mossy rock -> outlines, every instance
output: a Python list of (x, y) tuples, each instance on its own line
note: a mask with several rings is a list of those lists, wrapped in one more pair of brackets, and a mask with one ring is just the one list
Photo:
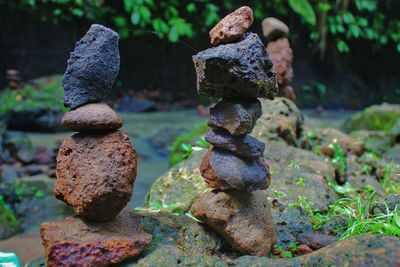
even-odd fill
[(11, 210), (8, 209), (5, 204), (2, 197), (0, 195), (0, 240), (9, 238), (10, 237), (19, 233), (20, 231), (20, 224)]
[(361, 112), (357, 113), (350, 118), (344, 123), (343, 127), (345, 131), (350, 132), (358, 130), (364, 130), (383, 131), (387, 132), (391, 130), (396, 124), (400, 119), (400, 105), (394, 104), (387, 104), (386, 103), (379, 105), (374, 105), (368, 108)]

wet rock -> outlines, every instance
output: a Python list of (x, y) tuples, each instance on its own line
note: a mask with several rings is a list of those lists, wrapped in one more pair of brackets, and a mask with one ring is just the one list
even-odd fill
[(183, 133), (188, 131), (187, 129), (179, 128), (174, 128), (170, 127), (172, 128), (165, 128), (161, 129), (158, 131), (148, 139), (149, 142), (156, 151), (160, 156), (167, 157), (169, 154), (169, 148), (171, 144), (177, 137)]
[(215, 130), (209, 132), (205, 137), (206, 141), (214, 146), (219, 149), (231, 152), (237, 155), (248, 158), (257, 158), (262, 157), (265, 148), (265, 144), (259, 141), (255, 138), (249, 135), (239, 136), (231, 136), (228, 132), (219, 130)]
[(300, 244), (304, 244), (307, 245), (313, 249), (319, 249), (323, 247), (325, 247), (332, 244), (337, 241), (338, 241), (338, 238), (334, 236), (327, 235), (314, 233), (315, 234), (300, 234), (297, 236), (297, 240)]
[(227, 130), (231, 135), (238, 136), (246, 134), (251, 133), (255, 124), (257, 120), (262, 114), (261, 104), (258, 99), (248, 99), (244, 100), (224, 98), (213, 107), (210, 110), (210, 115), (208, 123), (209, 126), (215, 129), (221, 128)]
[(266, 142), (269, 140), (283, 140), (287, 143), (294, 146), (298, 143), (298, 139), (302, 136), (304, 120), (300, 111), (294, 103), (288, 99), (284, 98), (275, 98), (275, 100), (262, 100), (261, 103), (263, 112), (254, 129), (252, 135), (261, 141)]
[(87, 104), (76, 109), (68, 112), (63, 116), (61, 123), (64, 128), (68, 130), (80, 132), (83, 131), (109, 131), (116, 130), (122, 127), (124, 122), (123, 121), (114, 110), (104, 103), (94, 103), (92, 104)]
[(211, 39), (212, 46), (218, 46), (216, 45), (231, 43), (239, 40), (250, 27), (253, 22), (253, 12), (251, 8), (247, 6), (243, 6), (233, 12), (229, 14), (225, 17), (211, 30), (209, 34)]
[(255, 160), (251, 159), (246, 159), (240, 158), (234, 155), (215, 148), (210, 148), (209, 152), (205, 156), (200, 166), (200, 171), (209, 187), (210, 187), (222, 190), (227, 190), (232, 189), (244, 192), (252, 192), (256, 190), (262, 190), (268, 188), (271, 182), (271, 177), (268, 166), (261, 158)]
[(147, 99), (140, 99), (134, 96), (128, 95), (124, 95), (121, 99), (117, 105), (117, 110), (123, 112), (131, 112), (135, 113), (144, 112), (154, 111), (157, 109), (155, 101), (154, 101)]
[(143, 251), (147, 248), (151, 240), (151, 235), (144, 232), (140, 226), (140, 217), (132, 211), (124, 211), (111, 221), (103, 223), (89, 223), (77, 217), (71, 217), (58, 221), (41, 224), (41, 235), (46, 254), (46, 263), (47, 267), (60, 266), (106, 266), (120, 262), (126, 259), (137, 257)]
[(131, 144), (127, 134), (119, 131), (103, 134), (97, 134), (79, 133), (65, 139), (59, 150), (57, 158), (57, 178), (54, 190), (55, 196), (59, 199), (64, 201), (74, 208), (75, 212), (89, 220), (98, 221), (105, 221), (114, 217), (127, 203), (130, 200), (136, 175), (137, 167), (136, 153)]
[(278, 96), (287, 98), (294, 101), (296, 97), (292, 88), (291, 85), (293, 81), (293, 70), (292, 66), (293, 58), (293, 52), (290, 46), (289, 42), (287, 38), (282, 38), (273, 42), (269, 42), (266, 48), (270, 56), (273, 63), (273, 68), (276, 72), (276, 78), (278, 85), (279, 89)]
[(118, 43), (119, 37), (117, 33), (110, 29), (98, 24), (93, 24), (83, 38), (77, 42), (74, 50), (70, 55), (66, 72), (64, 73), (63, 86), (65, 91), (64, 98), (64, 106), (74, 108), (90, 102), (98, 102), (102, 100), (104, 95), (109, 92), (119, 71), (120, 59), (118, 48)]
[(29, 138), (25, 135), (15, 134), (17, 135), (11, 136), (6, 140), (5, 144), (8, 149), (9, 150), (12, 157), (25, 164), (31, 163), (35, 160), (36, 150)]
[(275, 73), (272, 69), (272, 63), (267, 52), (258, 36), (254, 33), (250, 33), (242, 40), (236, 43), (223, 45), (200, 52), (193, 56), (193, 60), (197, 75), (197, 90), (200, 95), (219, 97), (229, 97), (268, 98), (273, 99), (277, 93), (277, 87), (275, 79)]
[(6, 185), (15, 184), (19, 179), (21, 175), (17, 168), (12, 166), (2, 166), (2, 167), (0, 170), (0, 184)]
[(274, 226), (271, 215), (271, 210), (269, 201), (265, 198), (265, 194), (261, 192), (255, 192), (249, 195), (236, 192), (232, 193), (213, 191), (203, 195), (191, 206), (191, 211), (194, 216), (208, 225), (217, 231), (236, 249), (245, 254), (260, 256), (266, 256), (276, 241)]
[(38, 145), (37, 150), (35, 157), (35, 162), (39, 164), (48, 165), (55, 161), (55, 158), (52, 157), (52, 153), (48, 150), (46, 146), (39, 146)]
[(274, 41), (278, 39), (283, 37), (287, 37), (289, 33), (289, 27), (283, 22), (273, 17), (268, 17), (263, 20), (262, 24), (263, 36), (269, 41)]
[(63, 112), (56, 108), (52, 109), (46, 108), (38, 108), (36, 109), (29, 109), (18, 111), (15, 110), (11, 111), (7, 114), (7, 126), (9, 130), (21, 131), (42, 132), (57, 132), (62, 130), (60, 124), (60, 120), (63, 114)]
[(384, 103), (380, 105), (375, 105), (371, 106), (347, 119), (343, 125), (343, 128), (348, 132), (359, 130), (386, 131), (385, 132), (390, 131), (396, 124), (400, 119), (400, 105), (396, 104), (390, 104)]

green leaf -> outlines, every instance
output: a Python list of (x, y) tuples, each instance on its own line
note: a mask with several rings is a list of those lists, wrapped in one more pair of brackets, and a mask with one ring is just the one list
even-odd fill
[(130, 18), (132, 23), (132, 24), (137, 25), (139, 24), (140, 20), (140, 15), (137, 11), (133, 11)]
[(398, 52), (400, 53), (400, 44), (396, 44), (398, 45), (396, 47)]
[(350, 51), (348, 50), (350, 50), (348, 46), (343, 40), (339, 40), (337, 43), (337, 47), (338, 51), (342, 53), (346, 53)]
[(193, 3), (191, 3), (186, 6), (186, 10), (190, 13), (192, 13), (196, 11), (197, 9), (195, 4)]
[(316, 16), (314, 11), (313, 8), (308, 0), (289, 0), (288, 3), (292, 10), (297, 13), (301, 16), (303, 20), (312, 25), (316, 25)]

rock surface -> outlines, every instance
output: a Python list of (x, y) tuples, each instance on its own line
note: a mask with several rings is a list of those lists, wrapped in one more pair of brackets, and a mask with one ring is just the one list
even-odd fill
[(212, 46), (216, 46), (222, 44), (231, 43), (239, 40), (250, 27), (252, 24), (254, 19), (253, 16), (253, 12), (251, 8), (247, 6), (243, 6), (233, 12), (229, 14), (225, 17), (211, 30), (209, 34), (211, 39)]
[(304, 244), (307, 245), (313, 249), (319, 249), (323, 247), (325, 247), (334, 243), (339, 240), (338, 239), (338, 238), (334, 236), (327, 235), (321, 234), (300, 234), (297, 236), (297, 240), (300, 244)]
[(224, 190), (234, 189), (243, 192), (250, 192), (267, 189), (271, 182), (271, 177), (268, 166), (263, 159), (243, 159), (219, 149), (214, 148), (210, 148), (209, 151), (204, 158), (200, 166), (200, 171), (209, 187)]
[(105, 134), (97, 134), (79, 133), (65, 139), (59, 150), (57, 158), (57, 178), (54, 190), (55, 196), (59, 199), (64, 201), (74, 208), (75, 212), (89, 220), (98, 221), (105, 221), (114, 217), (126, 204), (130, 200), (136, 175), (137, 167), (136, 153), (132, 146), (126, 133), (120, 131), (116, 131)]
[(229, 97), (268, 98), (273, 99), (277, 93), (277, 87), (275, 79), (275, 73), (272, 69), (272, 62), (263, 44), (257, 35), (253, 33), (249, 33), (244, 39), (236, 43), (221, 45), (217, 47), (208, 49), (193, 56), (193, 60), (197, 75), (197, 90), (200, 95), (219, 97)]
[(63, 127), (68, 130), (80, 132), (83, 131), (110, 131), (120, 129), (123, 125), (123, 121), (114, 110), (104, 103), (94, 103), (90, 104), (87, 104), (76, 109), (68, 112), (64, 115), (61, 122)]
[(263, 20), (262, 25), (263, 35), (270, 43), (270, 41), (274, 41), (278, 39), (283, 37), (287, 37), (289, 33), (289, 27), (283, 22), (273, 17), (268, 17)]
[(231, 245), (242, 253), (259, 256), (266, 256), (276, 241), (276, 237), (274, 229), (274, 224), (272, 220), (270, 203), (262, 192), (256, 192), (249, 195), (236, 192), (232, 193), (212, 191), (203, 195), (191, 206), (191, 211), (194, 216), (208, 225), (220, 233)]
[(65, 91), (64, 98), (64, 106), (74, 108), (90, 102), (97, 102), (101, 101), (104, 95), (109, 92), (119, 71), (120, 59), (118, 48), (118, 43), (119, 37), (117, 33), (110, 29), (98, 24), (93, 24), (83, 38), (77, 42), (74, 50), (70, 55), (66, 72), (64, 73), (63, 86)]
[(239, 136), (231, 136), (228, 132), (220, 130), (215, 130), (210, 132), (205, 136), (205, 140), (212, 145), (219, 149), (224, 150), (243, 157), (250, 158), (257, 158), (262, 157), (265, 148), (265, 144), (259, 141), (255, 138), (249, 135)]
[(132, 211), (124, 211), (111, 221), (103, 223), (89, 223), (77, 217), (70, 217), (59, 221), (43, 223), (41, 227), (41, 235), (46, 254), (46, 267), (71, 266), (106, 266), (117, 263), (129, 258), (134, 258), (147, 248), (152, 239), (151, 235), (144, 232), (140, 226), (140, 217)]
[(224, 98), (213, 107), (210, 110), (210, 115), (209, 119), (208, 124), (211, 128), (219, 128), (226, 129), (231, 135), (238, 136), (246, 134), (251, 133), (254, 127), (257, 120), (262, 114), (261, 102), (257, 99), (247, 99), (245, 100)]

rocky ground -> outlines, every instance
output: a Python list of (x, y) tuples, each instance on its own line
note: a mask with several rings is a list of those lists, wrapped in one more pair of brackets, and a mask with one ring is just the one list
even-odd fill
[[(198, 168), (206, 150), (195, 147), (189, 158), (172, 168), (154, 182), (146, 198), (146, 205), (137, 209), (142, 215), (141, 224), (145, 231), (153, 235), (152, 245), (140, 258), (120, 266), (262, 266), (331, 265), (338, 266), (347, 265), (369, 266), (373, 265), (392, 266), (400, 265), (398, 236), (399, 226), (393, 223), (398, 217), (390, 217), (381, 228), (373, 228), (366, 224), (364, 228), (377, 235), (366, 234), (357, 230), (357, 213), (350, 221), (348, 214), (340, 212), (340, 208), (357, 208), (357, 201), (343, 201), (361, 196), (361, 208), (367, 209), (364, 221), (372, 223), (369, 219), (385, 210), (386, 205), (392, 215), (396, 204), (400, 202), (400, 178), (398, 174), (400, 169), (399, 106), (380, 105), (369, 109), (347, 121), (342, 131), (336, 128), (326, 128), (322, 120), (305, 118), (291, 101), (279, 98), (263, 104), (263, 113), (252, 134), (266, 144), (264, 159), (271, 167), (272, 183), (267, 192), (259, 191), (272, 205), (272, 216), (276, 227), (277, 241), (271, 254), (267, 257), (241, 256), (218, 235), (193, 217), (189, 211), (194, 201), (204, 192), (209, 191)], [(7, 145), (6, 151), (17, 167), (14, 175), (2, 167), (2, 193), (7, 209), (12, 204), (11, 212), (0, 221), (3, 239), (41, 222), (67, 216), (71, 212), (52, 198), (52, 180), (43, 175), (28, 181), (19, 172), (32, 168), (36, 164), (24, 164), (20, 161), (30, 153), (21, 151), (19, 155)], [(40, 241), (31, 236), (32, 230), (27, 230), (23, 237), (17, 236), (0, 243), (0, 249), (5, 251), (22, 242), (30, 247), (22, 257), (31, 258), (34, 251), (41, 254)], [(376, 193), (374, 202), (367, 203), (372, 187)], [(359, 123), (364, 113), (367, 118), (382, 116), (377, 119)], [(28, 266), (39, 266), (43, 260), (39, 258)], [(12, 179), (21, 181), (11, 189), (9, 183)], [(162, 142), (155, 142), (158, 150), (163, 150)], [(39, 161), (36, 151), (31, 163)], [(363, 234), (353, 236), (355, 232)], [(46, 175), (48, 170), (41, 170)]]

